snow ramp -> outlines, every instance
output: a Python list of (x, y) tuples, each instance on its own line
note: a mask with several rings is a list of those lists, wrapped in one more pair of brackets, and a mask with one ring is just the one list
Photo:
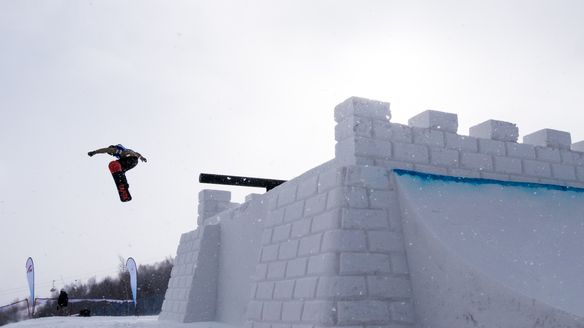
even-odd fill
[(404, 235), (418, 322), (423, 327), (584, 327), (584, 190), (539, 184), (493, 181), (495, 180), (455, 178), (396, 170), (396, 180), (403, 220)]

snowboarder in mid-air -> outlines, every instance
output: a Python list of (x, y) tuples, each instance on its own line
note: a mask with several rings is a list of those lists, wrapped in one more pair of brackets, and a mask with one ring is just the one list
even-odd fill
[(148, 160), (139, 153), (125, 147), (120, 144), (118, 144), (88, 152), (90, 157), (96, 154), (106, 153), (115, 157), (118, 159), (109, 163), (109, 168), (111, 172), (119, 193), (120, 199), (122, 202), (126, 202), (132, 199), (128, 189), (129, 185), (125, 176), (125, 172), (133, 168), (138, 164), (138, 160), (145, 162)]

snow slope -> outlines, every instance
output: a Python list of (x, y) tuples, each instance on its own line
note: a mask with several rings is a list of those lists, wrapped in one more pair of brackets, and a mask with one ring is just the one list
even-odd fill
[(130, 317), (114, 317), (97, 316), (93, 317), (51, 317), (28, 320), (3, 326), (7, 328), (98, 328), (187, 328), (235, 328), (232, 326), (215, 322), (184, 323), (179, 323), (164, 321), (158, 321), (158, 316)]
[(583, 327), (584, 307), (584, 208), (584, 192), (559, 190), (551, 186), (503, 183), (483, 180), (454, 180), (422, 175), (397, 174), (397, 181), (404, 220), (404, 231), (416, 303), (416, 311), (424, 327), (460, 327), (462, 321), (471, 326), (475, 325), (493, 327), (525, 327), (538, 324), (543, 327)]

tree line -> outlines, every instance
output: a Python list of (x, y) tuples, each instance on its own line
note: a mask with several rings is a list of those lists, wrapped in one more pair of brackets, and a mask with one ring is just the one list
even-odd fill
[[(114, 316), (133, 315), (156, 315), (160, 313), (173, 265), (173, 259), (169, 257), (162, 261), (154, 264), (138, 265), (137, 306), (132, 303), (132, 294), (129, 274), (126, 269), (124, 259), (120, 258), (120, 264), (117, 275), (98, 281), (95, 277), (90, 279), (85, 283), (78, 282), (66, 285), (62, 288), (68, 295), (70, 302), (66, 308), (58, 309), (56, 300), (60, 291), (52, 292), (51, 299), (37, 304), (34, 317), (42, 317), (62, 315), (76, 315), (82, 310), (89, 310), (92, 315)], [(0, 325), (26, 318), (26, 303), (22, 303), (0, 312)], [(24, 317), (21, 307), (24, 306)], [(118, 300), (113, 302), (108, 300)]]

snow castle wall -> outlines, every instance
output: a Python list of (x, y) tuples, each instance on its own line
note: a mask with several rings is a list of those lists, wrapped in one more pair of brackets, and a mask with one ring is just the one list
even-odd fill
[[(335, 137), (337, 141), (334, 159), (262, 195), (252, 195), (241, 205), (231, 203), (229, 192), (205, 190), (200, 193), (198, 228), (182, 235), (160, 318), (179, 322), (214, 321), (253, 328), (345, 327), (470, 327), (474, 323), (464, 316), (446, 321), (427, 319), (445, 309), (421, 299), (417, 274), (411, 275), (410, 257), (419, 263), (419, 248), (409, 250), (409, 235), (404, 234), (404, 222), (408, 223), (400, 197), (393, 168), (451, 176), (584, 187), (584, 142), (571, 144), (570, 133), (547, 129), (524, 136), (524, 143), (517, 143), (518, 129), (513, 123), (490, 120), (471, 128), (469, 136), (457, 135), (458, 123), (456, 114), (428, 111), (415, 116), (405, 125), (391, 123), (388, 103), (353, 97), (335, 107)], [(518, 322), (526, 326), (539, 320), (538, 313), (550, 317), (555, 311), (536, 311)], [(574, 327), (571, 321), (558, 315), (558, 321)], [(447, 311), (459, 311), (450, 307)]]

